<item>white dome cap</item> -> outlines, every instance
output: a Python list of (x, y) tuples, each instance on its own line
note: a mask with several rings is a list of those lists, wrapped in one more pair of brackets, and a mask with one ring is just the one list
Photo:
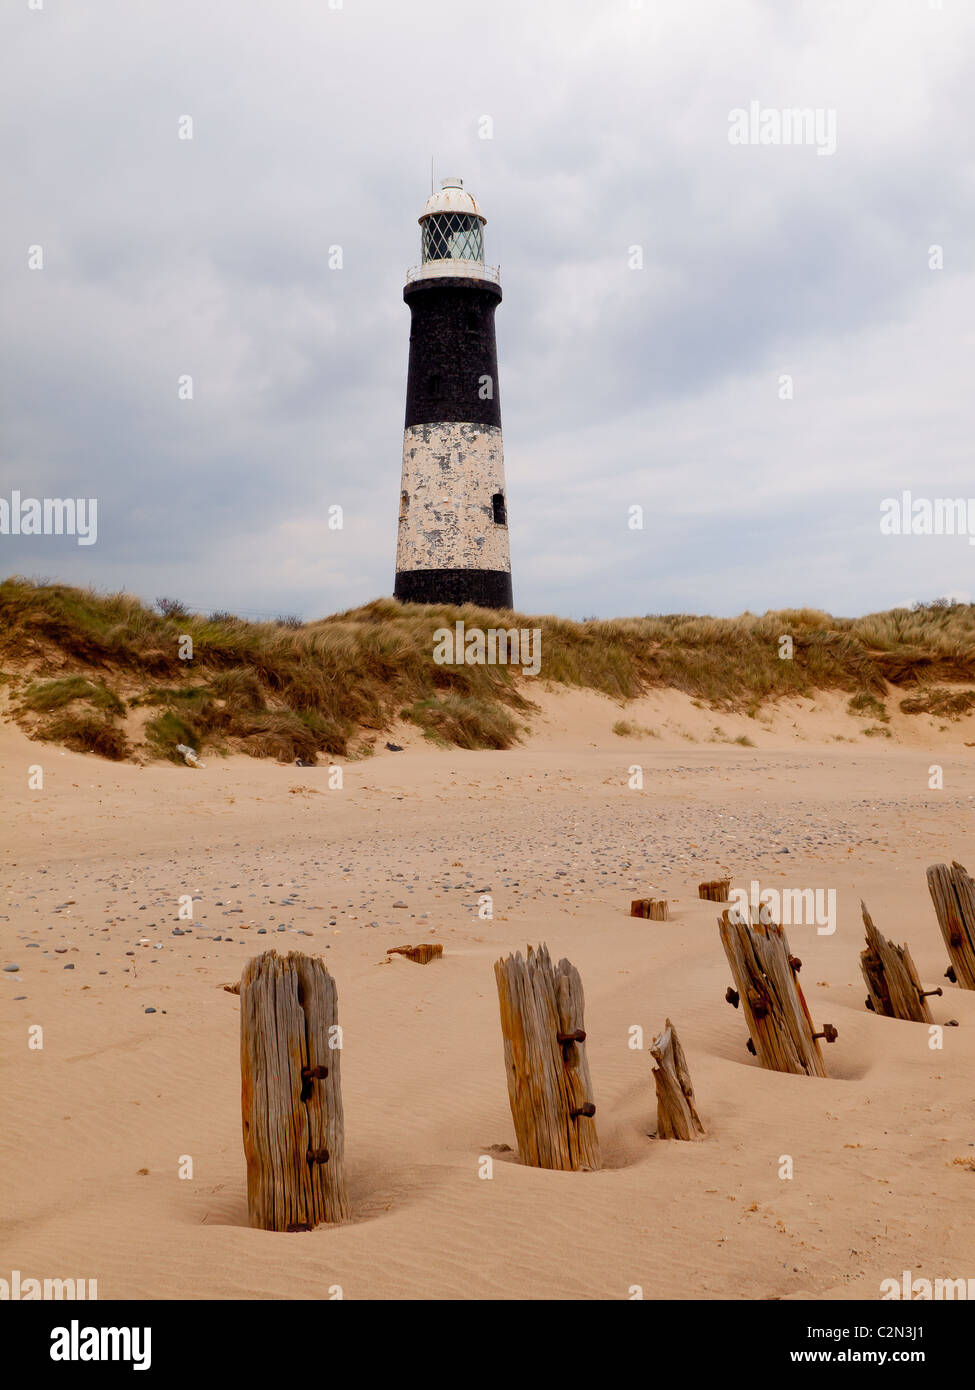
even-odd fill
[(455, 213), (475, 216), (485, 225), (486, 219), (472, 194), (464, 190), (462, 180), (456, 176), (442, 179), (440, 192), (431, 195), (426, 201), (422, 214), (418, 220), (421, 224), (426, 218), (438, 213)]

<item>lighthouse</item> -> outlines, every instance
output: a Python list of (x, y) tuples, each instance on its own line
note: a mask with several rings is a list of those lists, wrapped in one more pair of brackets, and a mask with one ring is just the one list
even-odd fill
[(412, 312), (394, 596), (405, 602), (463, 604), (510, 609), (512, 594), (494, 315), (502, 297), (499, 269), (484, 264), (484, 214), (460, 178), (447, 178), (426, 203), (420, 217), (422, 262), (408, 272), (402, 296)]

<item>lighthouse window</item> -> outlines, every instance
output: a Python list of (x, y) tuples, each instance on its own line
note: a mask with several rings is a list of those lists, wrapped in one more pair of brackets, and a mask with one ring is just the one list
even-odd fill
[(483, 262), (483, 234), (481, 221), (473, 215), (453, 213), (442, 213), (432, 215), (424, 221), (422, 229), (422, 256), (424, 262), (445, 259), (463, 259)]
[(503, 492), (497, 492), (492, 496), (493, 518), (495, 524), (505, 526), (507, 525), (505, 498)]

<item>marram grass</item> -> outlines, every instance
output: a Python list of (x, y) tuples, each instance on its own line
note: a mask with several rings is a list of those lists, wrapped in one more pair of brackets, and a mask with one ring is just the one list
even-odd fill
[[(847, 692), (865, 716), (881, 709), (891, 683), (924, 703), (923, 691), (937, 683), (975, 681), (975, 605), (941, 603), (847, 619), (804, 608), (724, 619), (683, 615), (584, 621), (430, 605), (404, 605), (388, 598), (302, 626), (293, 619), (255, 623), (224, 614), (192, 615), (169, 603), (165, 616), (133, 597), (12, 578), (0, 583), (0, 662), (14, 715), (31, 733), (110, 756), (178, 757), (176, 744), (281, 759), (363, 756), (397, 719), (406, 719), (436, 742), (466, 748), (509, 748), (530, 721), (534, 681), (594, 689), (622, 703), (661, 686), (680, 690), (718, 710), (754, 712), (769, 701), (832, 689)], [(541, 672), (536, 678), (504, 665), (440, 666), (433, 661), (434, 631), (462, 620), (470, 628), (541, 629)], [(180, 660), (180, 638), (192, 638), (193, 661)], [(779, 657), (783, 635), (792, 638), (792, 659)]]

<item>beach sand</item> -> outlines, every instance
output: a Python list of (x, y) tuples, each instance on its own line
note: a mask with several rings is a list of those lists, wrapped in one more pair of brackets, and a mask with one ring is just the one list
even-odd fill
[[(591, 692), (541, 691), (531, 737), (506, 753), (439, 750), (405, 729), (388, 736), (406, 747), (343, 766), (343, 789), (329, 789), (327, 766), (305, 769), (242, 757), (204, 757), (206, 768), (111, 763), (30, 741), (11, 724), (0, 725), (0, 796), (3, 808), (0, 925), (0, 975), (0, 1276), (91, 1278), (106, 1298), (312, 1298), (435, 1299), (646, 1298), (878, 1298), (883, 1278), (975, 1276), (975, 997), (943, 979), (948, 960), (925, 884), (926, 865), (957, 859), (975, 871), (975, 725), (892, 715), (890, 737), (865, 737), (839, 695), (786, 703), (757, 719), (715, 714), (670, 691), (621, 707)], [(239, 998), (224, 990), (251, 957), (270, 947), (324, 954), (338, 987), (351, 1221), (292, 1235), (249, 1230), (240, 1119)], [(498, 956), (542, 941), (581, 970), (603, 1170), (567, 1175), (520, 1166), (513, 1147), (493, 966)], [(736, 886), (836, 889), (837, 931), (787, 927), (813, 1020), (838, 1027), (823, 1080), (766, 1073), (747, 1052), (745, 1019), (723, 999), (731, 977), (716, 931), (717, 905), (696, 898), (699, 880), (729, 874)], [(937, 1021), (957, 1020), (933, 1049), (926, 1026), (876, 1017), (863, 1008), (861, 896), (883, 934), (909, 944)], [(707, 1137), (696, 1145), (657, 1141), (648, 1045), (668, 1015), (680, 1031)], [(385, 949), (427, 939), (444, 943), (444, 958), (421, 968)], [(630, 919), (631, 898), (668, 897), (672, 921)], [(619, 718), (656, 729), (658, 736), (613, 734)], [(180, 895), (195, 898), (192, 924), (177, 918)], [(43, 790), (27, 788), (32, 764), (43, 767)], [(493, 897), (493, 920), (477, 916), (483, 893)], [(944, 789), (929, 787), (931, 765), (943, 767)], [(494, 1157), (493, 1178), (478, 1177), (483, 1154)], [(632, 766), (643, 767), (643, 789), (628, 786)], [(43, 1049), (28, 1047), (34, 1025), (43, 1027)], [(795, 1176), (778, 1176), (788, 1154)]]

